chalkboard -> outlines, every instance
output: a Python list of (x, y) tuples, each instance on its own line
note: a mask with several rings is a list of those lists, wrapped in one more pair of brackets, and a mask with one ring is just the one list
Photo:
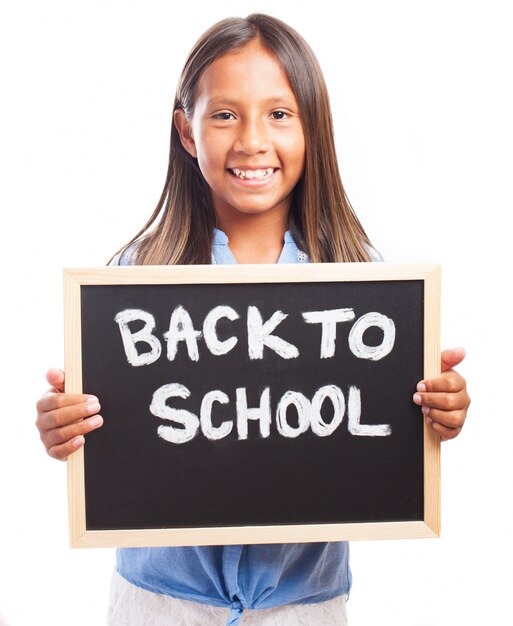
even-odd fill
[(421, 411), (412, 401), (417, 381), (439, 374), (439, 268), (435, 266), (372, 264), (306, 265), (115, 267), (87, 270), (65, 270), (66, 334), (66, 391), (92, 393), (100, 399), (105, 426), (87, 436), (85, 446), (69, 458), (70, 529), (72, 546), (129, 546), (258, 543), (439, 535), (439, 442), (425, 426)]

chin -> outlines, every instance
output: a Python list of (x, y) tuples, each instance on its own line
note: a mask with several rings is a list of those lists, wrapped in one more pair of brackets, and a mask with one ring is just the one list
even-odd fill
[(263, 214), (268, 212), (272, 210), (267, 207), (266, 208), (254, 207), (234, 207), (236, 213), (250, 216), (255, 215)]
[(266, 213), (272, 210), (273, 209), (265, 208), (251, 208), (247, 209), (240, 209), (239, 211), (245, 214), (254, 215), (256, 215)]

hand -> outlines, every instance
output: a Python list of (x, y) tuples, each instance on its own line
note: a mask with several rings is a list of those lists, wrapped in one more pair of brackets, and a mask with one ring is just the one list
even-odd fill
[(452, 368), (462, 362), (465, 356), (465, 351), (462, 347), (442, 352), (441, 359), (441, 376), (435, 379), (419, 381), (416, 392), (413, 397), (415, 403), (422, 406), (422, 411), (430, 428), (439, 435), (442, 441), (455, 438), (460, 433), (464, 424), (470, 402), (466, 389), (466, 380)]
[(60, 460), (64, 460), (84, 444), (84, 435), (102, 425), (104, 420), (98, 413), (100, 406), (98, 399), (94, 396), (83, 394), (70, 394), (64, 393), (64, 371), (56, 369), (50, 369), (47, 373), (47, 380), (51, 387), (36, 404), (37, 412), (36, 425), (40, 433), (40, 437), (49, 455)]

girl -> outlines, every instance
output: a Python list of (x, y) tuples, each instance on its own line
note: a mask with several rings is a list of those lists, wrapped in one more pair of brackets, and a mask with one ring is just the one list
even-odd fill
[[(283, 22), (260, 13), (244, 18), (222, 20), (206, 32), (191, 51), (179, 82), (174, 108), (168, 175), (160, 201), (144, 228), (115, 256), (114, 264), (291, 263), (380, 260), (347, 200), (339, 175), (327, 92), (320, 68), (310, 48), (298, 34)], [(210, 624), (238, 624), (244, 615), (243, 624), (346, 624), (345, 603), (351, 584), (347, 543), (302, 544), (131, 549), (118, 549), (108, 621), (111, 625)], [(64, 373), (51, 369), (47, 376), (52, 388), (38, 403), (37, 425), (48, 454), (62, 460), (84, 443), (84, 435), (102, 425), (99, 400), (93, 396), (64, 394)], [(414, 397), (433, 430), (446, 440), (460, 433), (469, 403), (464, 379), (451, 369), (465, 356), (461, 349), (442, 354), (442, 377), (420, 382)]]

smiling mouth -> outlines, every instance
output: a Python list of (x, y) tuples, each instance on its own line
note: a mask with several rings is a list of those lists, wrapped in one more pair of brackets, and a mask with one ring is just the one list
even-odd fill
[(274, 172), (277, 168), (273, 168), (269, 168), (252, 170), (245, 170), (237, 168), (229, 168), (228, 171), (238, 178), (245, 180), (260, 180), (271, 177)]

